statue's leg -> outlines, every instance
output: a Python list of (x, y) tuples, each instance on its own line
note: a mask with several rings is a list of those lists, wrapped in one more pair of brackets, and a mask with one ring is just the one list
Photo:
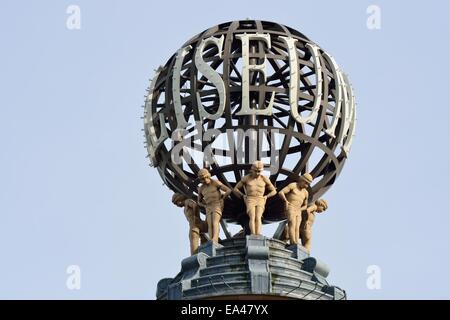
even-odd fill
[(295, 213), (295, 229), (296, 243), (299, 243), (300, 241), (300, 230), (301, 220), (301, 216), (298, 212), (296, 215)]
[(208, 227), (208, 233), (210, 240), (213, 240), (213, 226), (212, 215), (213, 215), (210, 209), (207, 208), (206, 211), (206, 219)]
[(188, 233), (190, 245), (190, 253), (191, 255), (195, 254), (193, 252), (194, 247), (192, 239), (193, 238), (192, 234), (192, 230), (190, 228), (189, 231), (189, 235)]
[(298, 242), (296, 242), (295, 222), (295, 214), (291, 208), (289, 207), (287, 211), (288, 227), (289, 232), (289, 236), (290, 244), (294, 244)]
[(289, 239), (289, 229), (287, 224), (286, 224), (282, 234), (282, 237), (279, 239), (285, 242), (287, 242)]
[(200, 238), (201, 244), (206, 243), (208, 241), (206, 236), (204, 235), (207, 234), (208, 234), (208, 225), (206, 221), (201, 221), (200, 226)]
[(262, 217), (264, 210), (264, 206), (256, 206), (255, 211), (255, 234), (260, 235), (261, 235), (262, 231)]
[(198, 251), (200, 236), (198, 228), (192, 228), (190, 231), (190, 241), (191, 255), (193, 255), (197, 253)]
[(303, 239), (304, 237), (304, 241), (303, 245), (307, 250), (309, 253), (311, 249), (311, 243), (312, 233), (310, 229), (308, 228), (304, 230), (303, 235), (304, 233)]
[(222, 213), (220, 207), (216, 207), (213, 213), (212, 214), (212, 226), (213, 224), (212, 237), (213, 241), (218, 242), (220, 229), (220, 221)]
[(255, 209), (255, 203), (254, 205), (253, 201), (247, 200), (246, 203), (247, 209), (247, 213), (249, 217), (249, 224), (250, 234), (254, 235), (256, 230), (255, 229), (255, 214), (256, 216)]
[(307, 216), (306, 217), (302, 211), (301, 217), (302, 217), (300, 224), (299, 233), (299, 237), (302, 245), (304, 246), (305, 240), (305, 230), (306, 226)]
[(299, 234), (300, 232), (300, 239), (302, 246), (306, 247), (305, 246), (306, 239), (305, 236), (305, 231), (303, 226), (301, 223)]

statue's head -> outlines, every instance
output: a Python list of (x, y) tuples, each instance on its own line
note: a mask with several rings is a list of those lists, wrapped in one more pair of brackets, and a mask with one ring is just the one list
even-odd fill
[(209, 171), (207, 169), (203, 168), (198, 171), (198, 178), (199, 178), (201, 183), (208, 184), (211, 182), (211, 175)]
[(263, 171), (264, 167), (264, 164), (260, 161), (258, 160), (253, 163), (251, 169), (251, 174), (255, 177), (257, 177), (261, 175)]
[(187, 198), (185, 195), (178, 193), (174, 193), (172, 197), (172, 203), (179, 207), (183, 207), (184, 205), (184, 203)]
[(320, 199), (315, 201), (315, 205), (317, 206), (317, 212), (320, 213), (327, 210), (328, 206), (327, 201), (323, 199)]
[(300, 175), (297, 182), (300, 188), (308, 188), (312, 182), (313, 180), (312, 174), (306, 173), (301, 176)]

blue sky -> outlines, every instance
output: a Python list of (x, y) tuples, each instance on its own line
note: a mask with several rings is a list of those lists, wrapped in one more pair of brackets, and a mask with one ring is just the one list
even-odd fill
[[(145, 91), (154, 69), (165, 62), (185, 41), (206, 28), (225, 21), (249, 18), (279, 22), (301, 31), (333, 55), (349, 77), (354, 87), (358, 106), (358, 125), (351, 154), (339, 179), (326, 195), (331, 208), (315, 220), (313, 254), (331, 266), (330, 282), (344, 288), (352, 299), (407, 299), (450, 298), (450, 281), (445, 271), (450, 268), (449, 247), (449, 157), (447, 134), (450, 109), (447, 101), (450, 47), (450, 5), (443, 1), (411, 2), (403, 1), (286, 1), (281, 5), (268, 1), (229, 1), (214, 5), (209, 1), (165, 1), (13, 1), (3, 0), (0, 5), (0, 298), (114, 299), (118, 298), (153, 299), (158, 279), (178, 273), (181, 259), (188, 255), (187, 226), (181, 211), (170, 204), (171, 195), (145, 157), (141, 117)], [(81, 8), (81, 30), (70, 30), (66, 28), (67, 6), (74, 4)], [(369, 30), (366, 25), (368, 5), (377, 4), (381, 10), (381, 30)], [(70, 264), (81, 267), (81, 290), (68, 290), (66, 269)], [(367, 268), (375, 264), (381, 269), (381, 290), (371, 290), (366, 287)]]

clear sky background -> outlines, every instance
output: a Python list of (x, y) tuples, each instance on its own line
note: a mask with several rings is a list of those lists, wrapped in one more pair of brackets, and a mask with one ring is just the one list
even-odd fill
[[(331, 267), (330, 282), (345, 289), (351, 299), (450, 298), (449, 215), (449, 141), (450, 106), (448, 101), (450, 65), (450, 4), (446, 1), (234, 1), (100, 1), (0, 1), (0, 298), (49, 298), (72, 299), (120, 298), (154, 299), (158, 279), (177, 275), (182, 259), (188, 255), (187, 224), (180, 209), (170, 204), (171, 193), (162, 183), (155, 169), (149, 167), (143, 143), (142, 105), (146, 88), (155, 68), (162, 64), (189, 38), (207, 28), (222, 22), (247, 18), (276, 21), (301, 31), (333, 55), (353, 83), (358, 105), (358, 125), (352, 151), (341, 176), (325, 196), (331, 208), (316, 219), (312, 253)], [(71, 3), (81, 8), (81, 30), (70, 30), (66, 28), (67, 8)], [(366, 25), (368, 5), (377, 4), (381, 10), (381, 30), (369, 30)], [(69, 290), (66, 285), (68, 265), (78, 265), (81, 269), (81, 290)], [(367, 267), (375, 264), (381, 269), (381, 290), (371, 290), (366, 286)]]

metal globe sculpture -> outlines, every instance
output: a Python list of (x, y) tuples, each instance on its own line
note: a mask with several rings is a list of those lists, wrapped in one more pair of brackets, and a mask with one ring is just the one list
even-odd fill
[[(148, 152), (151, 163), (158, 171), (165, 184), (172, 190), (194, 199), (197, 195), (197, 172), (204, 167), (208, 167), (214, 176), (229, 187), (233, 187), (250, 168), (254, 160), (262, 160), (270, 174), (270, 180), (279, 189), (296, 180), (299, 175), (309, 171), (314, 179), (311, 188), (312, 201), (316, 200), (330, 188), (340, 173), (350, 150), (355, 129), (356, 115), (353, 91), (348, 79), (331, 56), (300, 32), (283, 25), (266, 21), (244, 20), (224, 23), (205, 30), (186, 42), (162, 67), (158, 68), (148, 90), (144, 108), (144, 128)], [(222, 219), (243, 224), (246, 216), (243, 202), (235, 198), (226, 200)], [(264, 214), (265, 223), (284, 219), (282, 205), (277, 196), (267, 202)]]

